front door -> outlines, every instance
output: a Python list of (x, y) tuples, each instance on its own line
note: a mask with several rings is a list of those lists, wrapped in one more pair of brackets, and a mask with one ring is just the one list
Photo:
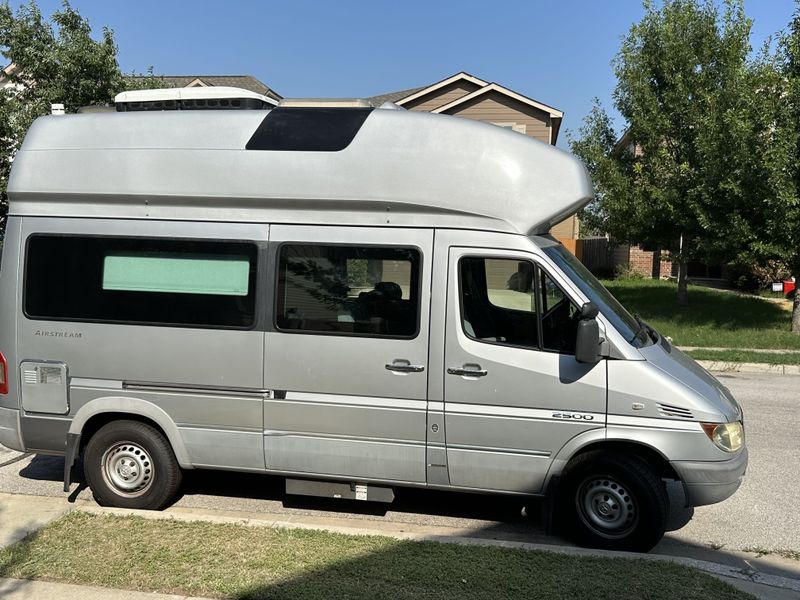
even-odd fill
[(271, 228), (271, 252), (276, 271), (273, 283), (274, 313), (265, 340), (265, 387), (273, 392), (265, 407), (265, 457), (268, 470), (367, 479), (424, 482), (429, 307), (433, 233), (429, 230), (286, 226), (277, 225)]
[(447, 461), (452, 486), (531, 493), (540, 493), (552, 459), (569, 439), (585, 431), (605, 425), (606, 389), (606, 361), (591, 365), (578, 363), (574, 357), (577, 308), (550, 273), (538, 266), (531, 255), (508, 251), (453, 247), (449, 255), (445, 353), (445, 410)]

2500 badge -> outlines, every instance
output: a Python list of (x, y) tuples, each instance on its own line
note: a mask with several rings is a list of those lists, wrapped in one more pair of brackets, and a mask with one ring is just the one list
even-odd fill
[(557, 419), (574, 420), (578, 420), (591, 421), (595, 419), (594, 415), (588, 414), (574, 413), (570, 413), (554, 412), (551, 417)]

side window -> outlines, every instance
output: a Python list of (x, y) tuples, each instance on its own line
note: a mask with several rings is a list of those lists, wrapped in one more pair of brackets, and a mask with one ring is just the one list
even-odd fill
[(530, 262), (511, 259), (499, 259), (470, 257), (460, 260), (460, 278), (462, 325), (465, 333), (471, 338), (482, 341), (500, 343), (529, 348), (539, 349), (536, 297), (534, 291), (534, 265)]
[(561, 289), (545, 272), (540, 269), (540, 288), (542, 312), (541, 320), (542, 324), (542, 345), (543, 349), (561, 353), (574, 354), (578, 320), (578, 309), (568, 298)]
[(84, 236), (33, 235), (28, 242), (25, 278), (24, 310), (27, 317), (36, 319), (90, 321), (220, 328), (248, 328), (254, 325), (257, 247), (254, 243), (221, 241)]
[(276, 328), (285, 331), (345, 335), (408, 338), (417, 336), (420, 306), (419, 300), (420, 254), (418, 250), (407, 248), (296, 244), (281, 245), (279, 254), (276, 313)]
[(462, 326), (465, 334), (478, 341), (505, 344), (519, 347), (563, 353), (574, 353), (578, 319), (578, 310), (561, 289), (547, 274), (529, 261), (476, 257), (465, 257), (459, 262)]

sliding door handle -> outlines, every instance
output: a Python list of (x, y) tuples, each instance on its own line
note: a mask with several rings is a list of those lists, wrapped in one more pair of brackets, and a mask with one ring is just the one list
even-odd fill
[(468, 368), (463, 367), (459, 368), (447, 368), (447, 373), (453, 375), (463, 376), (470, 377), (483, 377), (488, 375), (488, 371), (484, 369), (476, 368)]

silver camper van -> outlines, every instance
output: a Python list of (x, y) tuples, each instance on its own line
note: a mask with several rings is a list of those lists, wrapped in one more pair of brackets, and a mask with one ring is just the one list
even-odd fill
[(580, 544), (647, 551), (662, 537), (670, 507), (667, 485), (684, 489), (680, 503), (688, 507), (720, 502), (737, 491), (747, 465), (742, 410), (725, 387), (646, 324), (635, 318), (547, 231), (590, 200), (593, 186), (582, 164), (567, 153), (501, 127), (449, 116), (410, 112), (388, 105), (381, 107), (279, 107), (268, 110), (124, 112), (42, 117), (33, 124), (14, 162), (9, 185), (10, 204), (0, 274), (0, 443), (12, 449), (65, 456), (64, 490), (79, 459), (96, 500), (103, 505), (160, 510), (176, 495), (184, 469), (217, 469), (284, 475), (288, 493), (388, 501), (399, 486), (548, 498), (557, 522)]

